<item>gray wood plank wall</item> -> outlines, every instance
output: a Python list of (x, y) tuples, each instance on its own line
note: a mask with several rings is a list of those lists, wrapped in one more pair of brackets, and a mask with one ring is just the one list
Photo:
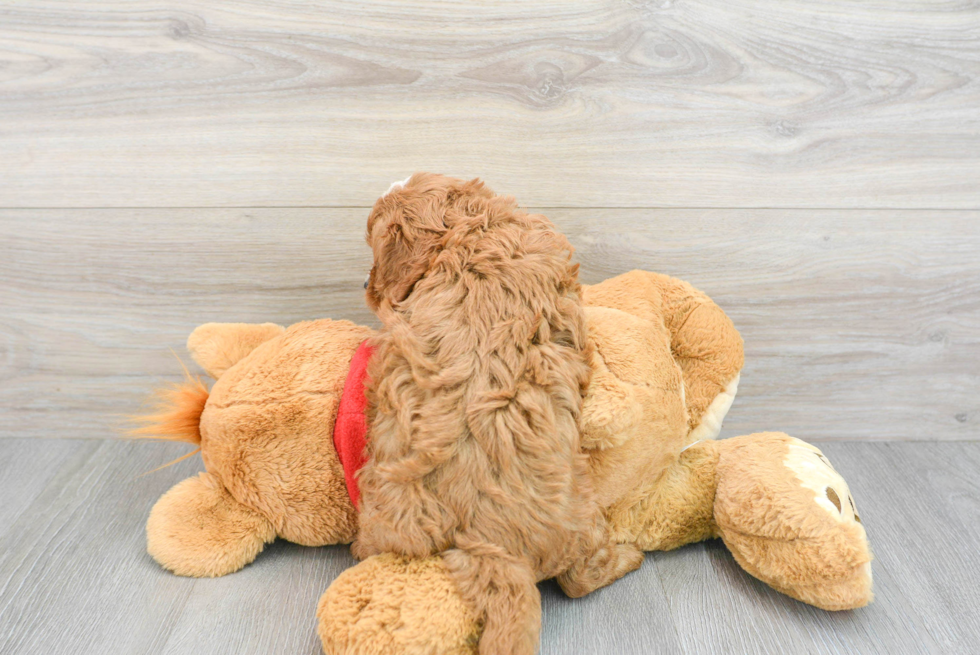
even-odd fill
[(751, 0), (510, 0), (490, 3), (383, 0), (361, 2), (140, 0), (95, 0), (83, 3), (29, 0), (0, 8), (0, 49), (3, 53), (1, 203), (6, 206), (341, 206), (369, 204), (389, 182), (419, 168), (482, 176), (533, 206), (936, 207), (977, 208), (979, 195), (980, 18), (975, 2)]
[(748, 364), (724, 434), (779, 428), (807, 439), (980, 439), (980, 9), (975, 2), (693, 0), (459, 3), (424, 0), (355, 3), (29, 0), (0, 6), (0, 436), (106, 438), (155, 383), (174, 378), (186, 333), (204, 320), (290, 322), (322, 315), (371, 323), (359, 289), (369, 257), (362, 239), (366, 207), (393, 181), (416, 169), (485, 177), (494, 187), (549, 215), (576, 245), (587, 283), (639, 267), (687, 279), (719, 301), (745, 336)]

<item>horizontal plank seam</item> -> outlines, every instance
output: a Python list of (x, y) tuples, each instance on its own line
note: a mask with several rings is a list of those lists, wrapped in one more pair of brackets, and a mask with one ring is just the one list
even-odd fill
[[(872, 206), (703, 206), (658, 205), (638, 206), (629, 205), (613, 206), (570, 205), (521, 205), (526, 208), (546, 210), (556, 209), (565, 210), (571, 209), (582, 210), (693, 210), (716, 211), (756, 210), (807, 211), (900, 211), (963, 212), (980, 211), (980, 206), (958, 207), (935, 207), (901, 206), (894, 207)], [(234, 205), (162, 206), (139, 205), (133, 206), (6, 206), (0, 205), (0, 211), (100, 210), (218, 210), (241, 209), (283, 209), (370, 210), (373, 206), (365, 205)]]
[[(930, 444), (934, 446), (946, 444), (974, 444), (980, 447), (980, 434), (973, 437), (953, 438), (946, 439), (900, 438), (882, 439), (857, 437), (853, 438), (809, 438), (805, 440), (807, 443), (840, 444), (861, 443), (874, 444), (906, 444), (915, 443)], [(7, 440), (58, 441), (130, 441), (125, 437), (55, 437), (17, 436), (0, 433), (0, 443)], [(718, 441), (733, 438), (738, 434), (730, 437), (719, 437)], [(151, 440), (163, 442), (169, 440)]]

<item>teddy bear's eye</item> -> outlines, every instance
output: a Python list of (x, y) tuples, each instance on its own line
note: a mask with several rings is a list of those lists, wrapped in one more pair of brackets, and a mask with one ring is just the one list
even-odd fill
[(837, 493), (832, 488), (828, 487), (826, 489), (826, 496), (836, 507), (839, 513), (842, 511), (842, 507), (840, 499)]
[(363, 285), (363, 288), (366, 289), (368, 288), (370, 280), (370, 273), (368, 273), (365, 278)]

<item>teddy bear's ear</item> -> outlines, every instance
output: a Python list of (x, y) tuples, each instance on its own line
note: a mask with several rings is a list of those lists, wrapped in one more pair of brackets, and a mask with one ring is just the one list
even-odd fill
[(196, 328), (187, 339), (187, 347), (192, 357), (212, 378), (217, 379), (228, 369), (265, 342), (280, 335), (285, 331), (284, 327), (271, 323), (256, 324), (234, 323), (207, 323)]

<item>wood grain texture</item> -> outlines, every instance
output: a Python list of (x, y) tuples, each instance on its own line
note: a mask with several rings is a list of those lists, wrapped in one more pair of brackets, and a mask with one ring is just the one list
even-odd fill
[(64, 459), (86, 449), (84, 442), (77, 440), (73, 443), (60, 444), (55, 448), (51, 447), (52, 442), (34, 439), (16, 439), (9, 442), (4, 442), (0, 448), (0, 495), (0, 539), (6, 533), (26, 509), (32, 503), (58, 471), (58, 465)]
[(188, 450), (183, 445), (95, 440), (90, 441), (0, 439), (0, 458), (20, 462), (19, 476), (0, 478), (3, 496), (32, 481), (25, 451), (41, 443), (61, 457), (47, 486), (0, 538), (0, 653), (224, 653), (321, 652), (315, 632), (314, 607), (319, 596), (340, 572), (354, 563), (346, 547), (310, 549), (283, 542), (272, 545), (255, 564), (234, 576), (204, 581), (176, 577), (161, 569), (145, 552), (145, 521), (153, 502), (172, 485), (202, 468), (199, 457), (146, 476), (140, 476)]
[[(196, 581), (170, 576), (156, 566), (145, 552), (145, 535), (142, 525), (154, 500), (167, 489), (166, 475), (140, 479), (136, 477), (167, 461), (166, 456), (184, 450), (168, 445), (119, 443), (108, 440), (91, 441), (73, 449), (62, 440), (51, 440), (48, 447), (65, 453), (52, 480), (9, 529), (0, 548), (0, 653), (31, 653), (160, 652)], [(18, 440), (0, 440), (0, 448), (7, 457)], [(198, 462), (168, 472), (170, 476), (187, 474)]]
[[(625, 210), (545, 210), (576, 246), (584, 281), (593, 283), (635, 268), (658, 271), (687, 280), (713, 297), (732, 318), (746, 341), (747, 361), (738, 396), (726, 422), (724, 435), (781, 429), (805, 439), (980, 439), (980, 212), (955, 211)], [(183, 345), (192, 328), (206, 321), (292, 322), (324, 316), (377, 325), (363, 301), (362, 283), (371, 261), (362, 236), (367, 209), (211, 210), (0, 210), (0, 411), (0, 436), (105, 437), (117, 430), (121, 415), (134, 413), (153, 386), (180, 374), (172, 351), (187, 360)]]
[(649, 555), (641, 568), (609, 586), (580, 599), (568, 599), (554, 580), (539, 584), (542, 595), (542, 622), (540, 655), (567, 655), (573, 653), (596, 655), (640, 653), (682, 653), (682, 643), (670, 611), (672, 600), (666, 594), (653, 558)]
[[(543, 583), (542, 655), (645, 655), (651, 653), (722, 655), (804, 653), (816, 655), (874, 655), (972, 654), (980, 640), (980, 622), (974, 609), (980, 604), (980, 576), (974, 544), (980, 535), (980, 485), (976, 483), (980, 443), (877, 443), (825, 443), (822, 448), (850, 483), (874, 549), (875, 602), (865, 609), (827, 613), (780, 595), (740, 570), (719, 540), (690, 546), (668, 553), (651, 553), (640, 570), (582, 600), (566, 599), (552, 582)], [(135, 477), (186, 451), (183, 445), (58, 439), (43, 442), (52, 474), (0, 539), (0, 653), (136, 652), (153, 655), (302, 653), (320, 655), (313, 614), (318, 597), (341, 571), (354, 563), (345, 547), (311, 549), (277, 542), (241, 572), (219, 579), (195, 580), (175, 577), (161, 570), (145, 553), (144, 524), (152, 503), (172, 484), (200, 469), (199, 457), (144, 477)], [(5, 497), (33, 481), (32, 463), (39, 441), (30, 439), (0, 439), (0, 461), (16, 461), (22, 465), (0, 476), (0, 495)]]
[(875, 207), (980, 208), (980, 9), (974, 0), (831, 2), (744, 0), (513, 0), (491, 3), (384, 0), (366, 2), (93, 0), (82, 4), (51, 0), (33, 0), (0, 7), (0, 206), (362, 206), (414, 169), (482, 176), (530, 204), (549, 206)]

